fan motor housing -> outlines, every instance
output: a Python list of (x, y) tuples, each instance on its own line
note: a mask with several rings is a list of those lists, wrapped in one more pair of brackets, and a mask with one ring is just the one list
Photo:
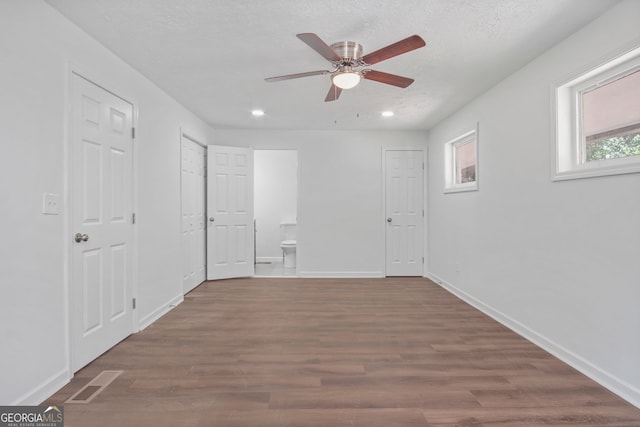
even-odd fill
[(361, 58), (363, 50), (363, 46), (358, 43), (350, 41), (342, 41), (334, 43), (330, 46), (338, 55), (344, 59), (351, 60), (356, 60)]

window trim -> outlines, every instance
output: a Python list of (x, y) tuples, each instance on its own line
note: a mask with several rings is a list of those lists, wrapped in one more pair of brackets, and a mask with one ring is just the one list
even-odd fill
[[(478, 191), (479, 171), (479, 123), (474, 128), (452, 139), (445, 143), (445, 184), (443, 192), (446, 194), (473, 191)], [(461, 184), (456, 184), (456, 179), (455, 148), (469, 143), (474, 139), (476, 145), (475, 158), (475, 181)]]
[(595, 65), (552, 87), (552, 132), (553, 150), (551, 174), (551, 180), (556, 181), (634, 173), (640, 172), (640, 156), (634, 156), (598, 161), (588, 162), (584, 161), (584, 138), (582, 134), (581, 99), (582, 94), (624, 77), (640, 70), (640, 40), (636, 40), (632, 47), (600, 61)]

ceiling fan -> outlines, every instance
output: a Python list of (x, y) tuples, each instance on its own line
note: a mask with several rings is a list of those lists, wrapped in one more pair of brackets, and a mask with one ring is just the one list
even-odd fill
[(329, 61), (332, 66), (332, 70), (321, 70), (271, 77), (264, 79), (268, 82), (274, 82), (312, 76), (330, 74), (332, 83), (330, 89), (326, 97), (325, 102), (337, 100), (343, 90), (353, 88), (363, 79), (375, 81), (403, 88), (407, 87), (413, 83), (413, 79), (369, 69), (363, 68), (425, 46), (425, 42), (419, 35), (414, 35), (370, 53), (362, 56), (363, 48), (361, 44), (351, 41), (341, 41), (328, 46), (316, 33), (300, 33), (297, 37)]

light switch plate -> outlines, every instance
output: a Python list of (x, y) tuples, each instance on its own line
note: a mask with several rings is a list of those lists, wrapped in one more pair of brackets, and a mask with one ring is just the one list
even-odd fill
[(50, 193), (43, 193), (43, 206), (42, 213), (46, 215), (59, 215), (59, 198), (58, 194)]

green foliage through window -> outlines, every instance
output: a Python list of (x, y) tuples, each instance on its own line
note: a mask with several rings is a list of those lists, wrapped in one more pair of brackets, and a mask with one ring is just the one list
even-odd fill
[(640, 132), (622, 136), (617, 136), (598, 140), (591, 142), (587, 142), (586, 147), (586, 162), (593, 161), (613, 159), (640, 155)]

